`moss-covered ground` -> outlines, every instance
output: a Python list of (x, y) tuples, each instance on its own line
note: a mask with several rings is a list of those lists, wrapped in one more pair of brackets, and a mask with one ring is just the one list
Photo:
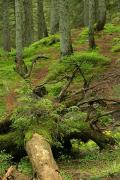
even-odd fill
[[(25, 80), (22, 79), (14, 70), (14, 64), (15, 52), (14, 48), (8, 55), (2, 50), (0, 50), (0, 108), (0, 119), (13, 111), (14, 107), (18, 105), (18, 99), (27, 90), (27, 86), (33, 88), (38, 85), (42, 84), (45, 80), (50, 71), (51, 67), (55, 62), (59, 60), (60, 56), (60, 43), (58, 42), (53, 45), (49, 45), (48, 41), (49, 42), (53, 37), (49, 37), (42, 40), (33, 44), (29, 47), (24, 49), (24, 58), (25, 62), (29, 67), (32, 61), (36, 56), (40, 55), (44, 55), (49, 58), (46, 60), (38, 60), (34, 67), (30, 78)], [(69, 157), (63, 156), (58, 161), (62, 174), (65, 180), (76, 180), (80, 178), (83, 179), (107, 179), (114, 178), (114, 174), (117, 174), (116, 178), (120, 179), (119, 172), (120, 174), (120, 149), (117, 145), (116, 149), (106, 150), (100, 152), (94, 143), (90, 142), (86, 144), (80, 144), (74, 141), (73, 146), (73, 158)], [(111, 24), (107, 24), (103, 32), (95, 34), (97, 47), (96, 51), (108, 58), (110, 62), (106, 69), (102, 69), (101, 74), (99, 77), (100, 86), (96, 88), (97, 93), (106, 97), (110, 98), (114, 97), (118, 99), (120, 98), (120, 89), (119, 91), (120, 78), (119, 74), (120, 70), (120, 63), (119, 59), (120, 55), (120, 26)], [(72, 30), (72, 38), (74, 50), (76, 52), (89, 52), (88, 43), (88, 31), (85, 27), (85, 29), (76, 29)], [(30, 165), (26, 159), (20, 161), (19, 168), (24, 172), (31, 172)], [(59, 86), (62, 84), (58, 84), (56, 89), (55, 87), (51, 87), (49, 98), (52, 99), (52, 95), (56, 94)], [(120, 136), (120, 129), (118, 128), (114, 134), (119, 142)], [(9, 134), (5, 135), (0, 135), (4, 142), (8, 138)], [(72, 88), (77, 89), (78, 85), (77, 80)], [(92, 83), (95, 85), (98, 80), (96, 80)], [(3, 168), (0, 162), (0, 166), (3, 172)], [(56, 35), (55, 38), (59, 38), (59, 35)], [(27, 136), (30, 137), (30, 131)], [(10, 137), (14, 135), (11, 132)], [(6, 163), (5, 166), (6, 169)]]

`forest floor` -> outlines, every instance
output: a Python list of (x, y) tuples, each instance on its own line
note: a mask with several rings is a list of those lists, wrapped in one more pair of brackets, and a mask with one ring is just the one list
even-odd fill
[[(92, 144), (94, 143), (90, 141), (87, 145), (82, 145), (82, 149), (77, 145), (80, 152), (78, 156), (74, 159), (67, 157), (63, 157), (58, 161), (60, 168), (65, 180), (96, 179), (120, 179), (119, 173), (114, 177), (114, 173), (120, 172), (120, 149), (119, 147), (114, 150), (108, 151), (99, 152), (98, 148)], [(120, 99), (120, 49), (118, 45), (120, 42), (120, 27), (112, 25), (107, 25), (104, 31), (100, 33), (96, 33), (96, 39), (97, 51), (111, 60), (110, 64), (109, 64), (105, 70), (98, 79), (93, 82), (95, 86), (99, 83), (95, 90), (98, 94), (110, 98), (115, 98)], [(17, 104), (18, 93), (21, 87), (25, 86), (26, 82), (13, 71), (13, 66), (14, 66), (12, 61), (14, 57), (14, 53), (8, 57), (1, 51), (0, 54), (1, 67), (0, 68), (0, 77), (1, 81), (0, 84), (0, 96), (1, 100), (0, 105), (0, 116), (1, 116), (11, 113), (14, 108)], [(32, 88), (39, 85), (44, 81), (47, 76), (51, 66), (55, 61), (59, 59), (59, 43), (51, 46), (44, 47), (38, 46), (35, 50), (32, 46), (27, 49), (25, 53), (29, 53), (25, 56), (25, 60), (29, 66), (31, 59), (36, 55), (42, 54), (47, 56), (50, 58), (45, 61), (38, 61), (33, 70), (32, 75), (28, 82)], [(87, 34), (87, 29), (76, 29), (72, 31), (72, 38), (74, 51), (77, 52), (89, 51), (88, 45)], [(120, 129), (117, 129), (118, 133), (120, 133)], [(76, 155), (76, 152), (72, 153)]]

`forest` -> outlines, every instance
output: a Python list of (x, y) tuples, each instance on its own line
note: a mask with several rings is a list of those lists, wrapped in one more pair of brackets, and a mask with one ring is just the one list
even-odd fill
[(120, 79), (120, 0), (0, 0), (0, 180), (120, 180)]

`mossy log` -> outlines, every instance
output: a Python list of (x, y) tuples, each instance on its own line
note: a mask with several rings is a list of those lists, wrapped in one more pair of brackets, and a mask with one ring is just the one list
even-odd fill
[(72, 132), (65, 136), (64, 138), (63, 145), (67, 153), (71, 152), (70, 147), (73, 147), (70, 144), (70, 140), (73, 139), (78, 139), (86, 143), (87, 142), (90, 140), (94, 141), (98, 146), (99, 146), (100, 150), (105, 149), (111, 146), (114, 146), (116, 143), (115, 139), (113, 137), (105, 135), (105, 134), (99, 131), (91, 129), (92, 128), (87, 128), (87, 129), (80, 132)]
[(8, 132), (10, 133), (0, 135), (0, 151), (1, 151), (5, 150), (7, 153), (11, 153), (11, 154), (15, 159), (15, 160), (19, 161), (21, 157), (23, 157), (26, 153), (23, 147), (18, 147), (17, 143), (16, 142), (17, 132)]
[(11, 119), (10, 121), (11, 114), (1, 120), (0, 121), (0, 134), (4, 134), (10, 131), (11, 127), (10, 129), (11, 123)]
[(33, 168), (38, 180), (62, 180), (62, 179), (59, 172), (57, 165), (53, 157), (51, 149), (49, 144), (44, 137), (41, 136), (37, 134), (34, 134), (31, 140), (29, 140), (26, 144), (26, 150), (33, 167)]

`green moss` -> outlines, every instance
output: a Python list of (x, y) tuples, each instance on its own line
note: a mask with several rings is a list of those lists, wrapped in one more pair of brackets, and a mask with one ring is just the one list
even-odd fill
[(115, 24), (106, 24), (104, 30), (104, 32), (108, 34), (115, 33), (120, 33), (120, 26)]
[(79, 53), (75, 53), (75, 54), (68, 57), (65, 57), (61, 62), (57, 62), (52, 65), (48, 77), (49, 80), (56, 80), (61, 78), (62, 80), (61, 82), (63, 82), (62, 76), (63, 77), (66, 74), (71, 76), (71, 74), (74, 70), (74, 66), (75, 62), (78, 66), (80, 66), (85, 75), (89, 78), (90, 77), (92, 72), (92, 76), (96, 76), (100, 72), (103, 70), (104, 66), (108, 64), (109, 63), (109, 59), (96, 52), (81, 52)]
[(120, 44), (116, 44), (112, 47), (111, 51), (114, 52), (120, 52)]
[(26, 132), (24, 140), (25, 143), (31, 139), (34, 133), (37, 133), (42, 136), (51, 144), (53, 143), (53, 140), (51, 135), (52, 131), (51, 133), (49, 128), (48, 130), (46, 127), (32, 126), (30, 130)]
[(11, 163), (12, 157), (11, 155), (4, 152), (5, 151), (0, 151), (0, 176), (5, 174), (6, 170), (10, 167)]
[(72, 176), (68, 173), (64, 171), (61, 171), (60, 173), (63, 179), (66, 180), (73, 180)]
[(47, 89), (50, 96), (58, 96), (61, 90), (64, 85), (64, 82), (57, 82), (59, 83), (52, 84), (48, 85), (50, 84), (47, 85)]
[(88, 40), (88, 28), (83, 28), (79, 36), (79, 39), (78, 40), (80, 44), (83, 44), (87, 42)]
[(16, 146), (15, 141), (16, 143), (16, 137), (17, 133), (15, 132), (10, 132), (10, 133), (2, 135), (0, 135), (0, 150), (8, 149), (6, 150), (8, 151), (11, 152), (9, 151), (14, 151), (14, 149)]
[(23, 157), (20, 161), (18, 165), (18, 170), (24, 174), (29, 175), (33, 175), (33, 171), (32, 166), (28, 158), (29, 157)]

